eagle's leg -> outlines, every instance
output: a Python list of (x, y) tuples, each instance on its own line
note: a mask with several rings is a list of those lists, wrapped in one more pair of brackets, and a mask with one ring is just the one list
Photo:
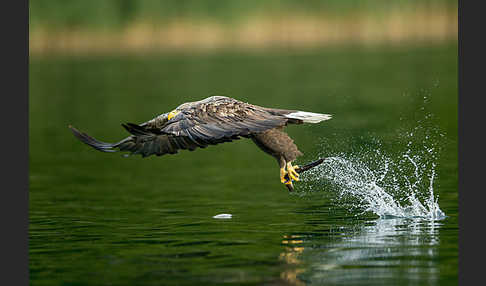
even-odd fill
[(285, 183), (288, 181), (285, 179), (285, 175), (288, 173), (285, 171), (285, 168), (280, 168), (280, 179), (281, 183)]
[(293, 186), (292, 185), (292, 179), (288, 179), (288, 181), (285, 177), (288, 173), (285, 169), (287, 163), (286, 162), (283, 156), (280, 156), (279, 160), (278, 158), (280, 169), (280, 179), (281, 183), (289, 185)]
[(281, 182), (289, 187), (293, 188), (292, 182), (293, 180), (298, 181), (299, 176), (296, 171), (297, 166), (293, 166), (290, 162), (296, 159), (296, 157), (302, 155), (302, 154), (297, 148), (292, 139), (283, 131), (283, 127), (280, 127), (267, 130), (263, 132), (252, 134), (250, 137), (258, 147), (268, 154), (272, 155), (279, 163), (280, 171), (280, 178)]
[(286, 165), (288, 174), (290, 178), (296, 181), (299, 181), (299, 175), (296, 171), (295, 169), (298, 169), (298, 166), (292, 166), (291, 162), (287, 162)]

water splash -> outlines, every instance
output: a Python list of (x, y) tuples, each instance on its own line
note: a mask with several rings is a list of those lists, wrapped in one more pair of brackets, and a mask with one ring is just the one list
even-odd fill
[(422, 218), (434, 220), (446, 218), (444, 212), (439, 208), (438, 197), (434, 193), (434, 183), (436, 179), (436, 173), (438, 148), (436, 135), (443, 136), (438, 133), (433, 133), (421, 125), (406, 133), (402, 139), (407, 139), (406, 147), (404, 152), (386, 153), (381, 142), (354, 154), (341, 153), (336, 156), (326, 158), (324, 163), (304, 174), (303, 179), (309, 183), (310, 191), (319, 190), (326, 184), (326, 189), (333, 190), (334, 199), (340, 204), (347, 204), (351, 210), (362, 210), (362, 212), (371, 212), (382, 218)]

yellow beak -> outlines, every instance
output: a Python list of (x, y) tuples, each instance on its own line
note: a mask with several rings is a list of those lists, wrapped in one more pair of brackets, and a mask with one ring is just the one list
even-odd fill
[(173, 111), (172, 111), (169, 113), (167, 118), (169, 119), (167, 120), (170, 120), (180, 112), (175, 110)]

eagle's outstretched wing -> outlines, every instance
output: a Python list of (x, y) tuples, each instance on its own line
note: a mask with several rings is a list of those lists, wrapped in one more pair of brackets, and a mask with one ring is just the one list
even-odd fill
[(159, 130), (163, 133), (178, 136), (188, 137), (196, 143), (207, 144), (216, 144), (227, 141), (229, 139), (238, 139), (240, 136), (247, 137), (253, 134), (277, 127), (284, 126), (290, 120), (282, 114), (276, 111), (242, 102), (231, 98), (221, 97), (213, 101), (197, 103), (186, 108), (182, 108), (173, 120), (169, 120), (166, 125)]
[(71, 126), (69, 126), (74, 135), (83, 142), (100, 151), (107, 152), (127, 151), (133, 154), (139, 154), (143, 157), (154, 155), (160, 156), (166, 154), (176, 154), (179, 149), (186, 149), (192, 151), (198, 147), (203, 148), (207, 147), (207, 145), (198, 145), (183, 137), (178, 137), (166, 134), (155, 134), (148, 131), (137, 125), (128, 123), (123, 125), (130, 132), (137, 135), (132, 135), (116, 143), (108, 143), (99, 141), (92, 137), (82, 132)]
[(175, 154), (179, 149), (192, 151), (198, 148), (204, 148), (208, 146), (234, 140), (273, 128), (283, 126), (288, 122), (296, 120), (283, 116), (292, 111), (263, 108), (226, 97), (217, 97), (212, 100), (205, 100), (193, 103), (181, 108), (175, 117), (167, 121), (167, 115), (157, 117), (152, 120), (139, 125), (131, 123), (121, 125), (132, 135), (116, 143), (107, 143), (99, 141), (71, 126), (70, 127), (75, 136), (83, 142), (98, 150), (105, 152), (127, 151), (133, 154), (140, 154), (144, 157), (151, 155)]

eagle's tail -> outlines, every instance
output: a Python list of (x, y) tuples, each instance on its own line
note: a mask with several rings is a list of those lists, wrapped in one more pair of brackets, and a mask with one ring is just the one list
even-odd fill
[(124, 140), (129, 139), (127, 138), (117, 143), (108, 143), (99, 141), (92, 137), (80, 131), (73, 127), (73, 126), (70, 125), (68, 126), (76, 137), (81, 141), (97, 150), (104, 152), (116, 152), (119, 150), (113, 149), (121, 144)]
[(322, 121), (328, 120), (332, 118), (332, 115), (328, 114), (324, 114), (316, 113), (301, 111), (297, 111), (284, 115), (288, 118), (300, 120), (305, 123), (318, 123)]

